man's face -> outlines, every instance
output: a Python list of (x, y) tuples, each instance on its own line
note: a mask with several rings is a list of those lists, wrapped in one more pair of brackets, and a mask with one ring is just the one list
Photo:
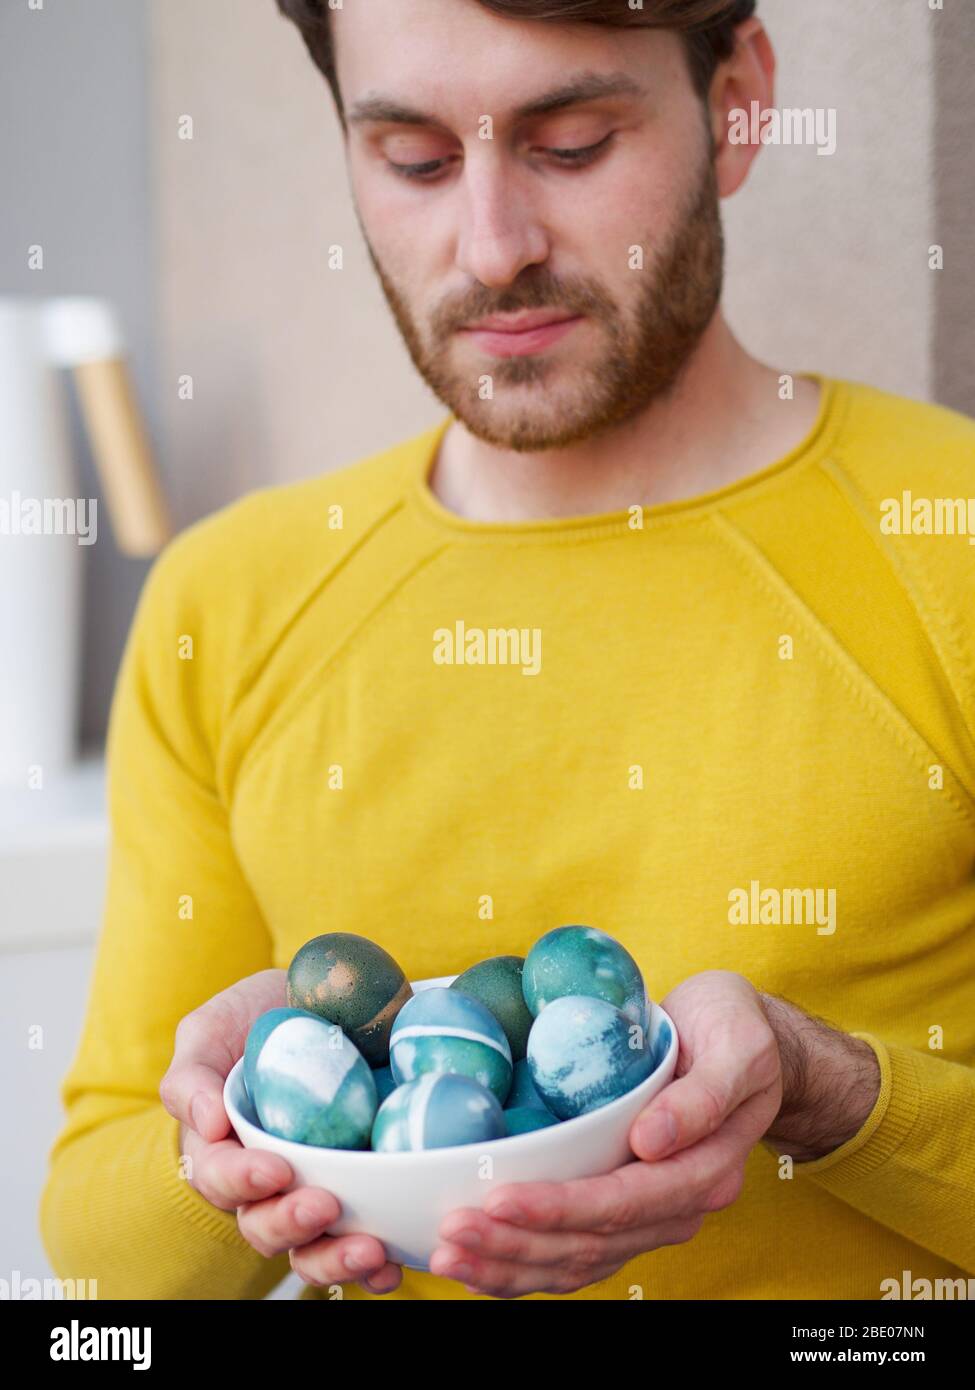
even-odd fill
[[(437, 396), (472, 434), (502, 448), (535, 452), (577, 444), (633, 416), (673, 386), (715, 313), (721, 293), (723, 244), (707, 113), (693, 89), (679, 36), (669, 32), (500, 18), (472, 0), (360, 0), (330, 13), (348, 129), (349, 170), (357, 212), (372, 260), (415, 365)], [(519, 111), (558, 91), (595, 80), (621, 90), (535, 112)], [(475, 332), (470, 326), (494, 315), (511, 329), (528, 313), (562, 323), (521, 333)]]

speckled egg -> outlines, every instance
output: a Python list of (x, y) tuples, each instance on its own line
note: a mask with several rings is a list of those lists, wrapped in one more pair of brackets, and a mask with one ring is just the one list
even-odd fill
[(527, 1058), (523, 1058), (514, 1064), (512, 1084), (504, 1105), (505, 1110), (520, 1108), (534, 1108), (547, 1111), (547, 1108), (533, 1081)]
[(647, 1027), (648, 1019), (645, 985), (638, 964), (621, 944), (599, 929), (581, 925), (571, 925), (554, 929), (540, 938), (530, 950), (523, 969), (523, 990), (527, 1005), (536, 1018), (553, 1000), (566, 995), (586, 995), (602, 999), (624, 1012), (630, 1019)]
[(478, 1143), (504, 1137), (506, 1133), (504, 1114), (496, 1097), (490, 1090), (468, 1076), (443, 1072), (428, 1072), (418, 1079), (400, 1086), (383, 1102), (376, 1116), (372, 1133), (372, 1148), (382, 1152), (404, 1152)]
[(607, 1001), (589, 996), (567, 995), (548, 1003), (534, 1022), (528, 1042), (528, 1061), (534, 1083), (549, 1109), (563, 1120), (596, 1110), (630, 1091), (650, 1074), (653, 1068), (653, 1056), (645, 1029)]
[(503, 1028), (515, 1063), (526, 1056), (528, 1034), (534, 1019), (525, 1002), (522, 986), (522, 973), (524, 958), (517, 956), (496, 956), (473, 965), (456, 978), (450, 987), (463, 992), (478, 1000), (488, 1008)]
[[(263, 1130), (282, 1138), (316, 1146), (345, 1149), (363, 1149), (369, 1147), (372, 1125), (379, 1105), (373, 1074), (354, 1044), (335, 1025), (305, 1011), (276, 1009), (254, 1021), (246, 1047), (250, 1049), (250, 1096)], [(245, 1080), (249, 1069), (245, 1048)]]
[(389, 1066), (373, 1068), (373, 1078), (375, 1083), (380, 1104), (390, 1095), (397, 1085)]
[(420, 991), (406, 1003), (397, 1016), (390, 1037), (390, 1065), (398, 1086), (431, 1072), (449, 1072), (468, 1076), (490, 1089), (502, 1104), (510, 1089), (512, 1074), (511, 1050), (501, 1025), (483, 1004), (462, 992), (442, 987), (434, 987)]
[(294, 1007), (306, 1010), (339, 1025), (356, 1046), (371, 1067), (387, 1066), (389, 1059), (389, 1034), (396, 1015), (412, 994), (412, 988), (398, 964), (385, 950), (362, 936), (336, 932), (319, 936), (306, 943), (294, 956), (288, 971), (288, 1003)]

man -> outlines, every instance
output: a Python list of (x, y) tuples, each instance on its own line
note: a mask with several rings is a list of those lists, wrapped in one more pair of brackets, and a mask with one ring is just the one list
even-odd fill
[[(720, 201), (743, 185), (758, 149), (730, 139), (730, 113), (773, 104), (774, 56), (752, 2), (579, 0), (568, 23), (545, 0), (361, 0), (333, 11), (319, 0), (279, 0), (334, 87), (361, 229), (416, 367), (450, 411), (430, 433), (325, 478), (257, 493), (184, 532), (157, 563), (141, 600), (119, 679), (109, 745), (113, 847), (107, 911), (84, 1039), (64, 1089), (69, 1121), (55, 1148), (41, 1219), (57, 1272), (83, 1264), (107, 1297), (261, 1297), (291, 1263), (315, 1296), (632, 1298), (880, 1298), (887, 1278), (949, 1279), (975, 1273), (975, 1021), (970, 984), (975, 958), (975, 558), (965, 535), (898, 526), (889, 499), (964, 499), (975, 451), (975, 423), (853, 382), (774, 369), (751, 358), (723, 319)], [(633, 1162), (607, 1176), (566, 1184), (488, 1185), (483, 1206), (445, 1217), (430, 1272), (398, 1269), (370, 1233), (330, 1238), (340, 1204), (317, 1188), (282, 1195), (292, 1171), (279, 1157), (240, 1148), (222, 1111), (221, 1086), (255, 1016), (284, 1000), (283, 969), (302, 942), (325, 930), (357, 931), (389, 949), (413, 979), (459, 971), (492, 954), (523, 954), (546, 929), (591, 922), (625, 943), (680, 1032), (678, 1075), (632, 1126)]]

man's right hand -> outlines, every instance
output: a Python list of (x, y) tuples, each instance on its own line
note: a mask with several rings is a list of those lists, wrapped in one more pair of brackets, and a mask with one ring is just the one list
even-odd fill
[(222, 1099), (225, 1079), (243, 1052), (251, 1023), (270, 1008), (287, 1006), (286, 971), (271, 968), (250, 976), (220, 993), (179, 1021), (173, 1059), (160, 1085), (160, 1097), (167, 1111), (179, 1121), (180, 1152), (191, 1160), (188, 1181), (209, 1203), (222, 1210), (236, 1210), (240, 1234), (267, 1258), (289, 1251), (292, 1267), (306, 1282), (325, 1286), (355, 1281), (371, 1293), (388, 1293), (398, 1286), (402, 1276), (400, 1266), (387, 1261), (383, 1245), (371, 1235), (325, 1236), (325, 1231), (339, 1219), (341, 1205), (333, 1195), (320, 1187), (304, 1187), (282, 1194), (294, 1177), (289, 1163), (278, 1155), (243, 1147), (233, 1133)]

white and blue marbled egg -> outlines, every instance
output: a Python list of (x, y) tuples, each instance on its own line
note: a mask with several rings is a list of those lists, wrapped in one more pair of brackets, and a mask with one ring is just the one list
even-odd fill
[(514, 1064), (512, 1084), (504, 1104), (505, 1111), (518, 1108), (534, 1108), (547, 1111), (545, 1103), (533, 1081), (527, 1058), (527, 1056)]
[(487, 1088), (466, 1075), (446, 1072), (427, 1072), (418, 1079), (399, 1086), (381, 1105), (375, 1119), (372, 1134), (372, 1149), (382, 1152), (406, 1152), (478, 1143), (506, 1137), (504, 1113), (496, 1096)]
[(654, 1057), (646, 1030), (613, 1005), (599, 998), (570, 994), (553, 1000), (538, 1014), (529, 1036), (527, 1057), (533, 1081), (548, 1108), (561, 1119), (569, 1119), (600, 1108), (632, 1090), (652, 1073)]
[(545, 1007), (558, 998), (568, 995), (586, 995), (602, 999), (618, 1008), (632, 1020), (646, 1028), (649, 1020), (646, 990), (641, 971), (633, 957), (618, 941), (599, 929), (582, 925), (568, 925), (551, 930), (538, 940), (527, 955), (522, 972), (522, 984), (525, 1000), (531, 1013), (537, 1018)]
[(372, 1072), (354, 1044), (335, 1025), (300, 1009), (269, 1010), (252, 1024), (245, 1049), (245, 1084), (263, 1130), (285, 1139), (322, 1147), (349, 1149), (367, 1149), (379, 1100)]
[(455, 1073), (467, 1076), (487, 1087), (503, 1105), (510, 1089), (513, 1069), (510, 1045), (501, 1026), (485, 1005), (461, 992), (442, 987), (433, 987), (417, 993), (399, 1010), (390, 1035), (390, 1067), (398, 1086), (431, 1072)]
[(559, 1119), (546, 1108), (538, 1106), (521, 1106), (504, 1109), (503, 1113), (506, 1127), (506, 1135), (510, 1137), (544, 1128), (559, 1123)]

